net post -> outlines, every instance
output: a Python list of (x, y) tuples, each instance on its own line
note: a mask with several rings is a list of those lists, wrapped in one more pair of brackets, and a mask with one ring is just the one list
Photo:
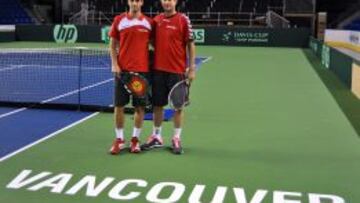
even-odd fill
[(82, 70), (82, 63), (83, 53), (83, 49), (79, 48), (78, 51), (79, 49), (79, 60), (78, 77), (78, 111), (81, 111), (81, 88), (82, 76), (81, 78)]

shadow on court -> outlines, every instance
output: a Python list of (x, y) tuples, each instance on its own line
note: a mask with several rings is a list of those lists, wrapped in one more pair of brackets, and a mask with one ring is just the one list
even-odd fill
[(352, 93), (337, 77), (335, 74), (322, 66), (320, 60), (312, 53), (310, 49), (303, 49), (304, 54), (311, 65), (334, 98), (341, 109), (346, 116), (357, 133), (357, 134), (360, 139), (360, 100), (354, 95)]

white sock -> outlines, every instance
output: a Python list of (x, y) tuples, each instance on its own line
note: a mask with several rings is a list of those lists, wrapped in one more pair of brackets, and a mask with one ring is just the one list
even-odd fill
[(122, 139), (123, 141), (124, 137), (124, 132), (123, 128), (116, 128), (115, 131), (117, 140), (118, 139)]
[(142, 130), (143, 129), (134, 127), (133, 129), (133, 133), (132, 137), (136, 137), (139, 138), (140, 135)]
[(180, 140), (182, 129), (183, 128), (175, 128), (174, 131), (174, 137), (179, 138)]
[(153, 135), (160, 137), (161, 137), (162, 129), (162, 127), (155, 127), (154, 125), (153, 130)]

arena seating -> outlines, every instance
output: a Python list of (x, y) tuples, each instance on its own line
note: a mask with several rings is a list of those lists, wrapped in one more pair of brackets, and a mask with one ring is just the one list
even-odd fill
[(351, 23), (346, 26), (345, 25), (345, 29), (351, 30), (360, 31), (360, 18), (355, 18), (357, 19), (354, 19)]
[(32, 23), (32, 20), (23, 8), (19, 2), (20, 1), (14, 0), (0, 0), (0, 6), (1, 10), (0, 15), (0, 24), (27, 24)]

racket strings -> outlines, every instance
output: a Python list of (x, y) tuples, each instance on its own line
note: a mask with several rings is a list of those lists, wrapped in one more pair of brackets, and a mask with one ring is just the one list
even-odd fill
[(170, 93), (169, 98), (169, 102), (172, 107), (176, 109), (180, 109), (188, 105), (189, 103), (189, 86), (186, 81), (183, 81), (174, 86)]

